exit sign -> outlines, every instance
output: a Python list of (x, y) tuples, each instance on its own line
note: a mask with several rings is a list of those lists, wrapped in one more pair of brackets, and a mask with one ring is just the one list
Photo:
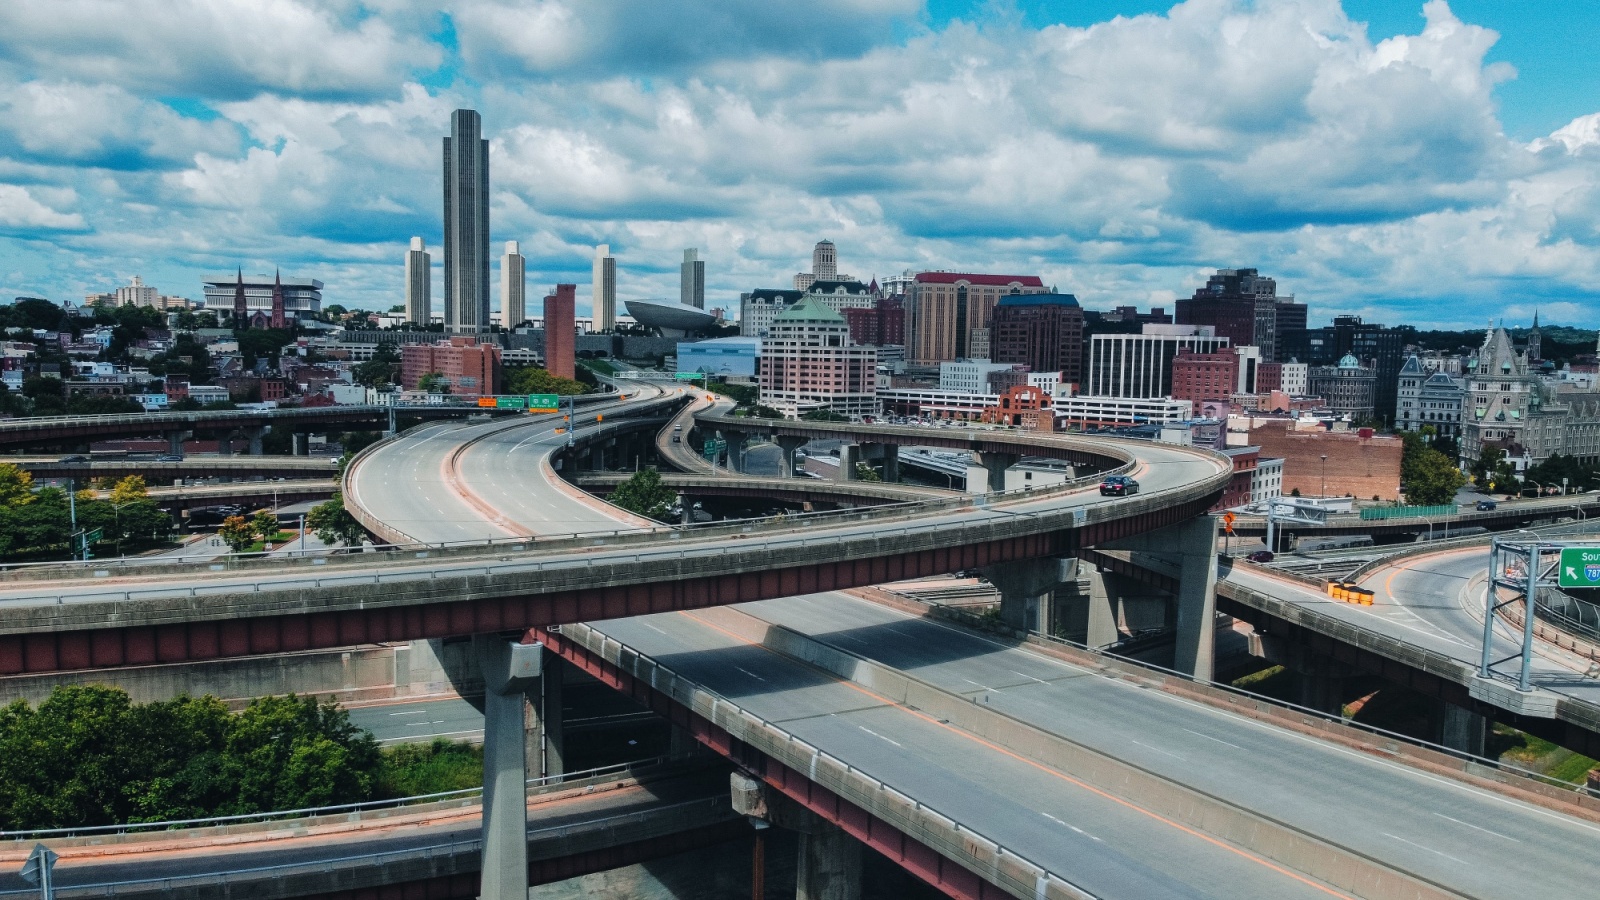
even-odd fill
[(1600, 547), (1570, 547), (1562, 549), (1558, 585), (1563, 588), (1600, 588)]

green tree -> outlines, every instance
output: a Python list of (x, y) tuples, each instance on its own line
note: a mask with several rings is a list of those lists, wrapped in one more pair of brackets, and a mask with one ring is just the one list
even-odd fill
[(1451, 459), (1430, 446), (1423, 435), (1415, 432), (1405, 432), (1401, 435), (1403, 443), (1401, 478), (1407, 500), (1412, 503), (1422, 505), (1439, 505), (1453, 502), (1457, 491), (1468, 481)]
[(803, 414), (800, 418), (806, 421), (831, 422), (845, 422), (849, 421), (848, 417), (828, 409), (816, 409)]
[(507, 369), (505, 373), (505, 392), (511, 394), (556, 394), (566, 396), (583, 394), (588, 390), (582, 382), (554, 375), (543, 368), (532, 366), (520, 366)]
[(882, 479), (878, 472), (865, 462), (857, 462), (856, 467), (855, 480), (863, 482), (881, 482)]
[(1498, 491), (1515, 494), (1519, 484), (1513, 467), (1502, 449), (1490, 446), (1484, 448), (1479, 457), (1470, 468), (1472, 479), (1478, 489), (1485, 492)]
[(353, 367), (352, 374), (356, 383), (371, 387), (376, 387), (394, 382), (401, 363), (401, 357), (393, 342), (386, 341), (377, 345), (371, 358)]
[(609, 499), (611, 503), (638, 514), (659, 521), (666, 521), (670, 516), (670, 509), (677, 499), (676, 492), (662, 484), (660, 474), (655, 468), (647, 468), (636, 472), (627, 480), (618, 486)]
[(350, 547), (360, 547), (366, 536), (365, 528), (344, 508), (341, 494), (335, 493), (331, 499), (312, 508), (306, 519), (307, 526), (325, 543), (331, 545), (343, 544)]
[(255, 542), (255, 530), (250, 521), (243, 516), (230, 516), (225, 518), (217, 533), (233, 552), (242, 552)]
[(450, 393), (450, 387), (447, 378), (440, 372), (428, 372), (419, 378), (417, 389), (425, 392), (446, 394)]
[(32, 474), (12, 463), (0, 463), (0, 506), (16, 506), (25, 505), (34, 501)]
[(263, 510), (250, 519), (250, 525), (253, 531), (264, 542), (270, 540), (280, 529), (278, 516), (271, 511)]
[(380, 759), (377, 745), (370, 734), (349, 723), (348, 713), (331, 701), (319, 703), (315, 698), (290, 696), (257, 698), (236, 718), (228, 732), (221, 769), (227, 783), (236, 786), (233, 798), (218, 811), (225, 815), (358, 802), (370, 797)]

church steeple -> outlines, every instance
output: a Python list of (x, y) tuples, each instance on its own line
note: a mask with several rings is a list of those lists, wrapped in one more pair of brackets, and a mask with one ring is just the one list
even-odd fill
[(1542, 336), (1539, 324), (1538, 310), (1536, 309), (1527, 343), (1527, 356), (1530, 361), (1542, 359)]
[(242, 329), (249, 327), (248, 308), (242, 276), (242, 266), (238, 269), (236, 286), (233, 301), (233, 319), (235, 328)]
[(281, 280), (281, 270), (275, 270), (275, 280), (271, 300), (270, 327), (274, 329), (282, 329), (286, 327), (285, 312), (285, 302)]

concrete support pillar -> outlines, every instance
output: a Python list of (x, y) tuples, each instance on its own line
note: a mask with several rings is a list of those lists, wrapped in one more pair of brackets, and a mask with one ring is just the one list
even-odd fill
[(480, 634), (473, 637), (474, 650), (485, 682), (484, 786), (482, 824), (482, 866), (479, 897), (486, 900), (525, 900), (528, 888), (526, 778), (523, 696), (529, 685), (538, 682), (543, 648), (540, 644), (519, 644), (496, 634)]
[(173, 431), (167, 433), (166, 437), (168, 442), (168, 453), (172, 455), (183, 455), (184, 451), (183, 445), (186, 438), (192, 436), (192, 432), (182, 431)]
[(218, 454), (222, 456), (232, 456), (232, 440), (234, 436), (232, 432), (221, 432), (218, 437)]
[(898, 460), (898, 444), (883, 444), (883, 466), (882, 477), (885, 482), (892, 483), (898, 483), (900, 479)]
[(1215, 596), (1217, 573), (1216, 542), (1217, 520), (1210, 516), (1201, 516), (1184, 523), (1161, 530), (1170, 534), (1181, 559), (1180, 582), (1177, 601), (1175, 669), (1206, 683), (1213, 678), (1215, 645), (1214, 631), (1216, 615)]
[(728, 468), (737, 473), (744, 473), (744, 445), (747, 435), (743, 432), (727, 430), (723, 430), (722, 434), (726, 444), (727, 464)]
[(1066, 583), (1056, 591), (1054, 602), (1056, 615), (1056, 625), (1067, 639), (1081, 641), (1087, 646), (1099, 648), (1116, 643), (1121, 637), (1118, 627), (1117, 610), (1121, 597), (1117, 576), (1101, 572), (1080, 562), (1077, 579)]
[(838, 481), (851, 481), (858, 480), (857, 464), (863, 461), (862, 446), (855, 444), (845, 444), (840, 447), (839, 454), (839, 468)]
[(565, 774), (564, 718), (564, 672), (567, 664), (555, 654), (545, 654), (542, 663), (542, 676), (537, 685), (530, 689), (528, 697), (530, 711), (535, 713), (530, 743), (537, 752), (529, 756), (539, 777), (550, 778)]
[(309, 456), (309, 434), (298, 432), (292, 435), (292, 455), (297, 456)]
[[(986, 493), (998, 493), (1005, 491), (1005, 472), (1020, 459), (1019, 455), (1014, 453), (986, 452), (974, 452), (975, 461), (987, 471)], [(969, 483), (968, 493), (977, 493)]]
[(686, 494), (680, 496), (679, 500), (681, 511), (680, 520), (680, 524), (687, 526), (693, 524), (692, 509), (692, 499)]
[(262, 455), (264, 451), (263, 442), (265, 433), (270, 429), (266, 426), (258, 426), (247, 430), (246, 434), (248, 441), (248, 451), (249, 455), (257, 456)]
[(806, 809), (780, 793), (771, 790), (760, 780), (738, 771), (731, 774), (731, 797), (734, 810), (761, 825), (771, 825), (799, 832), (796, 900), (859, 900), (861, 893), (861, 845), (840, 828)]
[(795, 452), (809, 442), (809, 438), (790, 436), (776, 436), (774, 440), (782, 452), (780, 477), (791, 478), (796, 477)]
[(1434, 739), (1438, 744), (1451, 749), (1476, 756), (1483, 757), (1490, 723), (1486, 717), (1471, 710), (1439, 700), (1430, 718), (1436, 723)]
[(1036, 631), (1047, 630), (1052, 620), (1051, 599), (1060, 582), (1076, 577), (1076, 559), (1045, 558), (1012, 562), (986, 569), (985, 574), (1001, 593), (1001, 619), (1008, 626), (1019, 630)]

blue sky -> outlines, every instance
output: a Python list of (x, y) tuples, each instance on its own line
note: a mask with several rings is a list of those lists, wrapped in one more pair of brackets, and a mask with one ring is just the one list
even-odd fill
[(1176, 5), (1138, 0), (814, 0), (805, 4), (729, 4), (720, 0), (443, 0), (17, 0), (0, 6), (0, 294), (76, 298), (141, 276), (165, 292), (197, 297), (205, 273), (279, 268), (326, 281), (328, 302), (382, 309), (399, 302), (402, 251), (413, 234), (439, 247), (439, 139), (455, 106), (480, 108), (491, 140), (493, 242), (520, 240), (535, 296), (556, 281), (577, 281), (585, 298), (592, 244), (606, 242), (618, 253), (622, 296), (673, 296), (682, 247), (696, 246), (707, 261), (709, 303), (734, 307), (740, 290), (786, 284), (822, 236), (839, 244), (841, 269), (866, 278), (918, 267), (1035, 273), (1093, 306), (1168, 304), (1218, 267), (1257, 266), (1312, 306), (1313, 320), (1353, 312), (1383, 322), (1475, 327), (1496, 316), (1588, 323), (1600, 294), (1600, 71), (1587, 44), (1600, 29), (1600, 5), (1452, 0), (1192, 0)]

